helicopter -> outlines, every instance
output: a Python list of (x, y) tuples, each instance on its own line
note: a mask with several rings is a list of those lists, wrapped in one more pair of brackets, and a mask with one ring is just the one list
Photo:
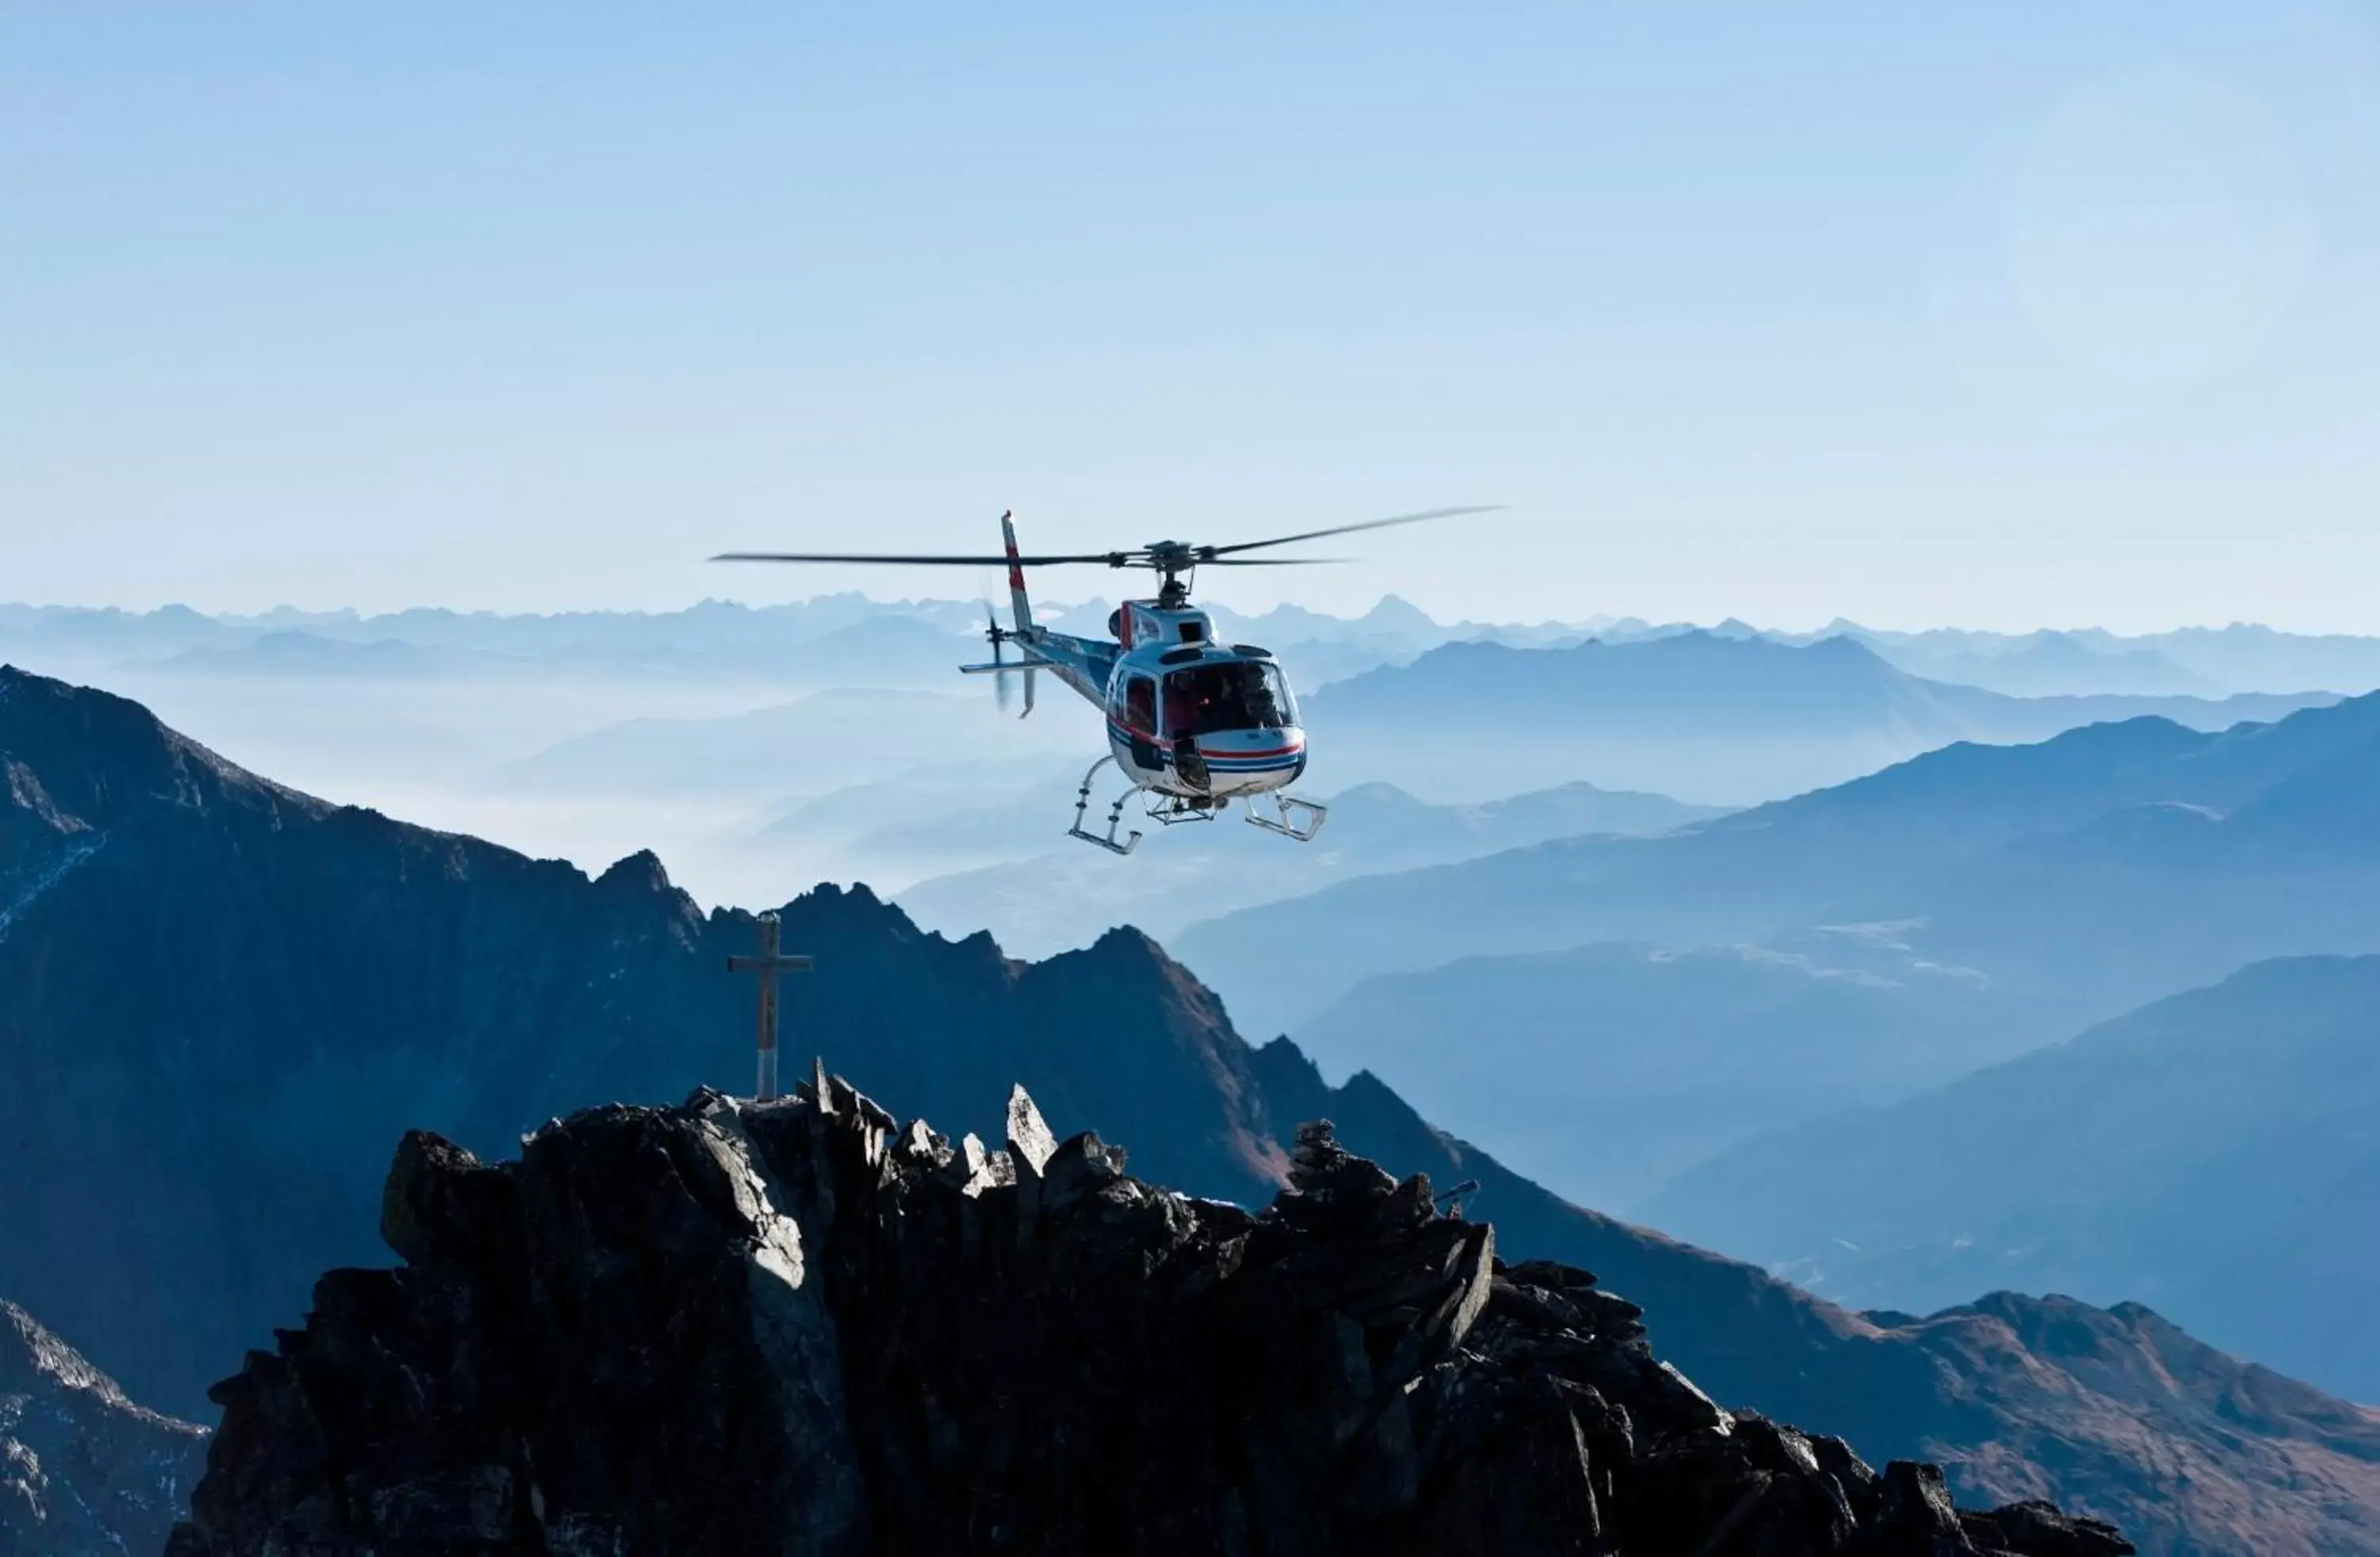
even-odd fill
[[(1191, 603), (1192, 584), (1198, 567), (1317, 565), (1351, 559), (1245, 556), (1241, 553), (1354, 532), (1493, 511), (1488, 506), (1435, 509), (1223, 546), (1162, 541), (1126, 550), (1076, 554), (1021, 554), (1011, 511), (1001, 515), (1003, 553), (999, 556), (823, 553), (726, 553), (711, 561), (1003, 567), (1011, 598), (1012, 623), (1003, 628), (989, 602), (985, 608), (991, 661), (957, 667), (963, 674), (992, 675), (1005, 710), (1010, 675), (1023, 676), (1023, 718), (1034, 712), (1036, 676), (1045, 670), (1103, 712), (1110, 748), (1084, 775), (1068, 834), (1120, 856), (1130, 854), (1144, 835), (1138, 829), (1119, 839), (1125, 807), (1144, 796), (1148, 817), (1163, 825), (1212, 821), (1241, 798), (1246, 822), (1299, 843), (1311, 842), (1327, 818), (1326, 805), (1286, 793), (1307, 767), (1308, 747), (1290, 680), (1269, 650), (1216, 641), (1210, 615)], [(1109, 616), (1107, 640), (1060, 633), (1034, 623), (1025, 570), (1060, 565), (1152, 570), (1161, 580), (1153, 598), (1124, 601)], [(1103, 833), (1085, 826), (1095, 780), (1111, 763), (1127, 785), (1109, 809)]]

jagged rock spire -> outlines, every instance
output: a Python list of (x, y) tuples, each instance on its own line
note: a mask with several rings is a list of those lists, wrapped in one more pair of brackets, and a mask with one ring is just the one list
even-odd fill
[(1031, 1097), (1021, 1084), (1013, 1087), (1006, 1112), (1008, 1147), (1020, 1162), (1030, 1167), (1037, 1174), (1042, 1172), (1057, 1148), (1057, 1142)]

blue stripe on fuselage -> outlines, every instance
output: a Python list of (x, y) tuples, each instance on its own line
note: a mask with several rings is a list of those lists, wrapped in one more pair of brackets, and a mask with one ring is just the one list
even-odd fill
[[(1236, 773), (1267, 772), (1296, 767), (1305, 760), (1302, 752), (1280, 758), (1252, 759), (1206, 758), (1206, 765), (1210, 772)], [(1173, 754), (1164, 750), (1160, 754), (1164, 764), (1171, 767), (1173, 763)]]

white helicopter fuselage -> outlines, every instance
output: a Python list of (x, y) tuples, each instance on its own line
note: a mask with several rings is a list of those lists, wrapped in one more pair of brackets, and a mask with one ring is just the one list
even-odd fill
[(1029, 626), (1012, 634), (1038, 668), (1049, 670), (1103, 712), (1112, 759), (1134, 785), (1198, 804), (1282, 789), (1300, 777), (1306, 764), (1306, 740), (1287, 678), (1268, 651), (1213, 641), (1211, 619), (1201, 610), (1137, 601), (1124, 602), (1110, 619), (1114, 641), (1089, 639)]

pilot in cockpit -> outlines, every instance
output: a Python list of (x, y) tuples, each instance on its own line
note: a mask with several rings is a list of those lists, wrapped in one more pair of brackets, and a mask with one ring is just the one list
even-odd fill
[(1211, 734), (1296, 725), (1295, 705), (1278, 669), (1269, 664), (1226, 663), (1207, 664), (1172, 673), (1164, 678), (1164, 701), (1167, 736)]

